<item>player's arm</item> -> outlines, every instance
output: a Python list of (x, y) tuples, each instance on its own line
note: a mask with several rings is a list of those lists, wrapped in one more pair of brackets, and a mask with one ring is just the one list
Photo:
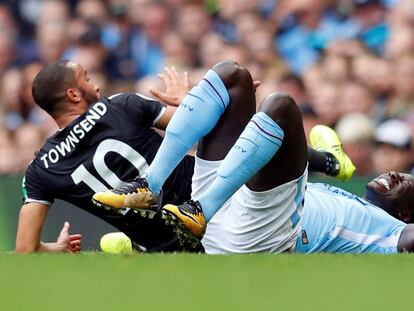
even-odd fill
[(18, 226), (16, 240), (16, 252), (21, 253), (25, 253), (36, 252), (40, 250), (41, 246), (40, 237), (43, 226), (48, 210), (49, 206), (41, 203), (34, 202), (32, 203), (28, 203), (23, 205), (20, 211), (18, 222)]
[(46, 218), (49, 206), (48, 205), (36, 202), (32, 202), (23, 205), (20, 211), (18, 225), (16, 240), (16, 252), (19, 253), (44, 252), (80, 252), (81, 235), (77, 234), (73, 235), (69, 235), (69, 223), (66, 222), (56, 242), (52, 243), (44, 243), (40, 241), (41, 232)]
[(177, 108), (189, 91), (189, 78), (187, 72), (180, 76), (174, 67), (170, 68), (166, 67), (165, 72), (158, 75), (164, 82), (166, 87), (166, 91), (162, 92), (157, 89), (150, 89), (151, 94), (159, 100), (167, 104), (166, 110), (162, 116), (154, 125), (157, 128), (164, 131)]
[(171, 106), (167, 106), (165, 110), (165, 111), (161, 117), (154, 125), (155, 128), (165, 131), (166, 128), (168, 124), (175, 112), (177, 108), (178, 107)]

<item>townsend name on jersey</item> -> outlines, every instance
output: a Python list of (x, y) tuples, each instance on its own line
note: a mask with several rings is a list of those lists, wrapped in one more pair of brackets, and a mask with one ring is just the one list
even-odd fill
[(64, 140), (57, 144), (46, 153), (39, 158), (43, 161), (44, 167), (49, 169), (50, 163), (57, 163), (61, 158), (69, 154), (81, 140), (85, 137), (87, 132), (91, 131), (94, 126), (99, 119), (107, 112), (107, 108), (105, 104), (100, 102), (98, 102), (92, 106), (86, 114), (84, 119), (74, 126)]

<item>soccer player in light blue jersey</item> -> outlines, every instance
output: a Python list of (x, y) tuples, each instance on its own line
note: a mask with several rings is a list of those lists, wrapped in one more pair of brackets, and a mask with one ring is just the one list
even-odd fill
[(299, 253), (313, 253), (317, 252), (338, 253), (376, 253), (387, 254), (414, 250), (414, 225), (405, 223), (413, 222), (412, 210), (414, 199), (414, 179), (412, 175), (393, 172), (389, 172), (374, 179), (368, 184), (365, 198), (360, 197), (339, 188), (324, 184), (314, 183), (308, 183), (302, 220), (302, 231), (298, 238), (295, 251)]

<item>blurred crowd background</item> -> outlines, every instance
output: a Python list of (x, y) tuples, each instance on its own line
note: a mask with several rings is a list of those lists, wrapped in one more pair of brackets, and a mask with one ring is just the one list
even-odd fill
[(76, 1), (40, 0), (2, 1), (0, 3), (0, 174), (21, 173), (48, 136), (52, 135), (57, 129), (53, 121), (34, 104), (31, 94), (31, 81), (42, 66), (60, 59), (69, 59), (79, 62), (100, 86), (102, 94), (106, 95), (126, 91), (136, 91), (147, 95), (150, 87), (164, 87), (157, 75), (166, 66), (174, 66), (179, 72), (188, 71), (192, 84), (196, 83), (209, 67), (224, 59), (233, 59), (246, 66), (254, 78), (263, 82), (256, 92), (258, 104), (270, 92), (285, 91), (295, 99), (303, 114), (306, 133), (314, 125), (320, 123), (334, 127), (343, 141), (345, 148), (357, 167), (357, 175), (369, 175), (390, 170), (411, 172), (413, 164), (414, 118), (414, 0), (222, 0), (200, 1), (172, 0), (82, 0)]

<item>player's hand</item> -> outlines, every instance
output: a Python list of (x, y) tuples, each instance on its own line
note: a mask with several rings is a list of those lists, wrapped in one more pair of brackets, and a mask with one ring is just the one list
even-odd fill
[(149, 90), (152, 95), (161, 101), (169, 105), (178, 106), (189, 91), (189, 79), (187, 71), (181, 77), (176, 70), (175, 67), (165, 67), (165, 72), (158, 75), (164, 82), (166, 86), (165, 92), (161, 92), (160, 90), (154, 88)]
[(70, 226), (69, 222), (65, 222), (56, 242), (58, 246), (63, 252), (67, 252), (78, 253), (81, 251), (81, 238), (82, 238), (81, 234), (72, 234), (74, 235), (69, 234)]

